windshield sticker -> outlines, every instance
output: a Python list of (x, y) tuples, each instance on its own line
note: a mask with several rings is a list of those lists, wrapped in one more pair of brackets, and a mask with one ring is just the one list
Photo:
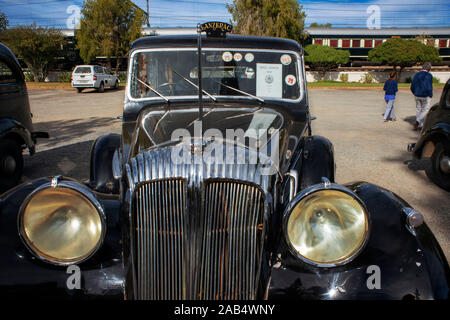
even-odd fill
[(250, 67), (246, 67), (245, 70), (244, 75), (243, 73), (243, 78), (248, 79), (253, 79), (255, 77), (255, 73), (254, 69)]
[(290, 74), (285, 77), (285, 82), (288, 86), (292, 86), (296, 84), (296, 77), (293, 75)]
[(256, 96), (261, 97), (282, 98), (282, 64), (269, 64), (257, 63), (256, 78)]
[(234, 55), (234, 59), (236, 62), (240, 62), (241, 61), (243, 57), (241, 53), (235, 53)]
[(283, 65), (287, 65), (291, 64), (292, 60), (291, 56), (287, 54), (283, 54), (280, 59), (280, 60)]
[(250, 63), (251, 62), (254, 60), (254, 55), (251, 53), (247, 53), (245, 56), (245, 60)]
[(228, 62), (230, 62), (233, 58), (233, 56), (231, 52), (224, 52), (222, 56), (223, 61)]

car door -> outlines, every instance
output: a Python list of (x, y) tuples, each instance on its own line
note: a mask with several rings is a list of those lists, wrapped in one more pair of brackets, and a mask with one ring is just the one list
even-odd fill
[(9, 65), (7, 61), (0, 58), (0, 118), (9, 118), (20, 122), (30, 130), (32, 129), (31, 120), (31, 116), (29, 110), (29, 105), (27, 92), (24, 84), (23, 79), (16, 69)]

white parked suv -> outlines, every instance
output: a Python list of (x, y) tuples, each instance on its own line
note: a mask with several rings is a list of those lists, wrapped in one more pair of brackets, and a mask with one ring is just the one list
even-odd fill
[(81, 93), (84, 88), (96, 88), (99, 92), (103, 92), (106, 85), (107, 86), (113, 88), (117, 88), (119, 84), (119, 80), (117, 76), (116, 76), (110, 72), (107, 72), (106, 68), (96, 65), (78, 65), (74, 70), (72, 74), (71, 82), (73, 87), (77, 89), (78, 93)]

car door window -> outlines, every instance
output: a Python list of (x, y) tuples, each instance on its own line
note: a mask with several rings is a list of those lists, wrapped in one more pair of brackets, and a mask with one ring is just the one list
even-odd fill
[(16, 81), (16, 79), (12, 71), (9, 67), (4, 61), (0, 60), (0, 84), (15, 83)]

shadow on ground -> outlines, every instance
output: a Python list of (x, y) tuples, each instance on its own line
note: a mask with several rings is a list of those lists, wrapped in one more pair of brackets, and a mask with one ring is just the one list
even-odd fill
[(98, 135), (99, 128), (105, 128), (114, 125), (119, 125), (121, 120), (111, 117), (103, 117), (101, 118), (95, 117), (90, 118), (53, 121), (34, 123), (34, 131), (44, 131), (49, 133), (51, 139), (39, 139), (38, 144), (39, 147), (48, 148), (56, 145), (63, 144), (73, 141), (73, 139), (81, 139), (90, 135), (94, 134)]
[(86, 141), (38, 152), (31, 157), (27, 155), (24, 158), (24, 170), (22, 178), (22, 182), (33, 180), (37, 178), (48, 176), (62, 175), (79, 180), (84, 180), (89, 178), (90, 160), (90, 149), (93, 143), (93, 139), (89, 141)]

